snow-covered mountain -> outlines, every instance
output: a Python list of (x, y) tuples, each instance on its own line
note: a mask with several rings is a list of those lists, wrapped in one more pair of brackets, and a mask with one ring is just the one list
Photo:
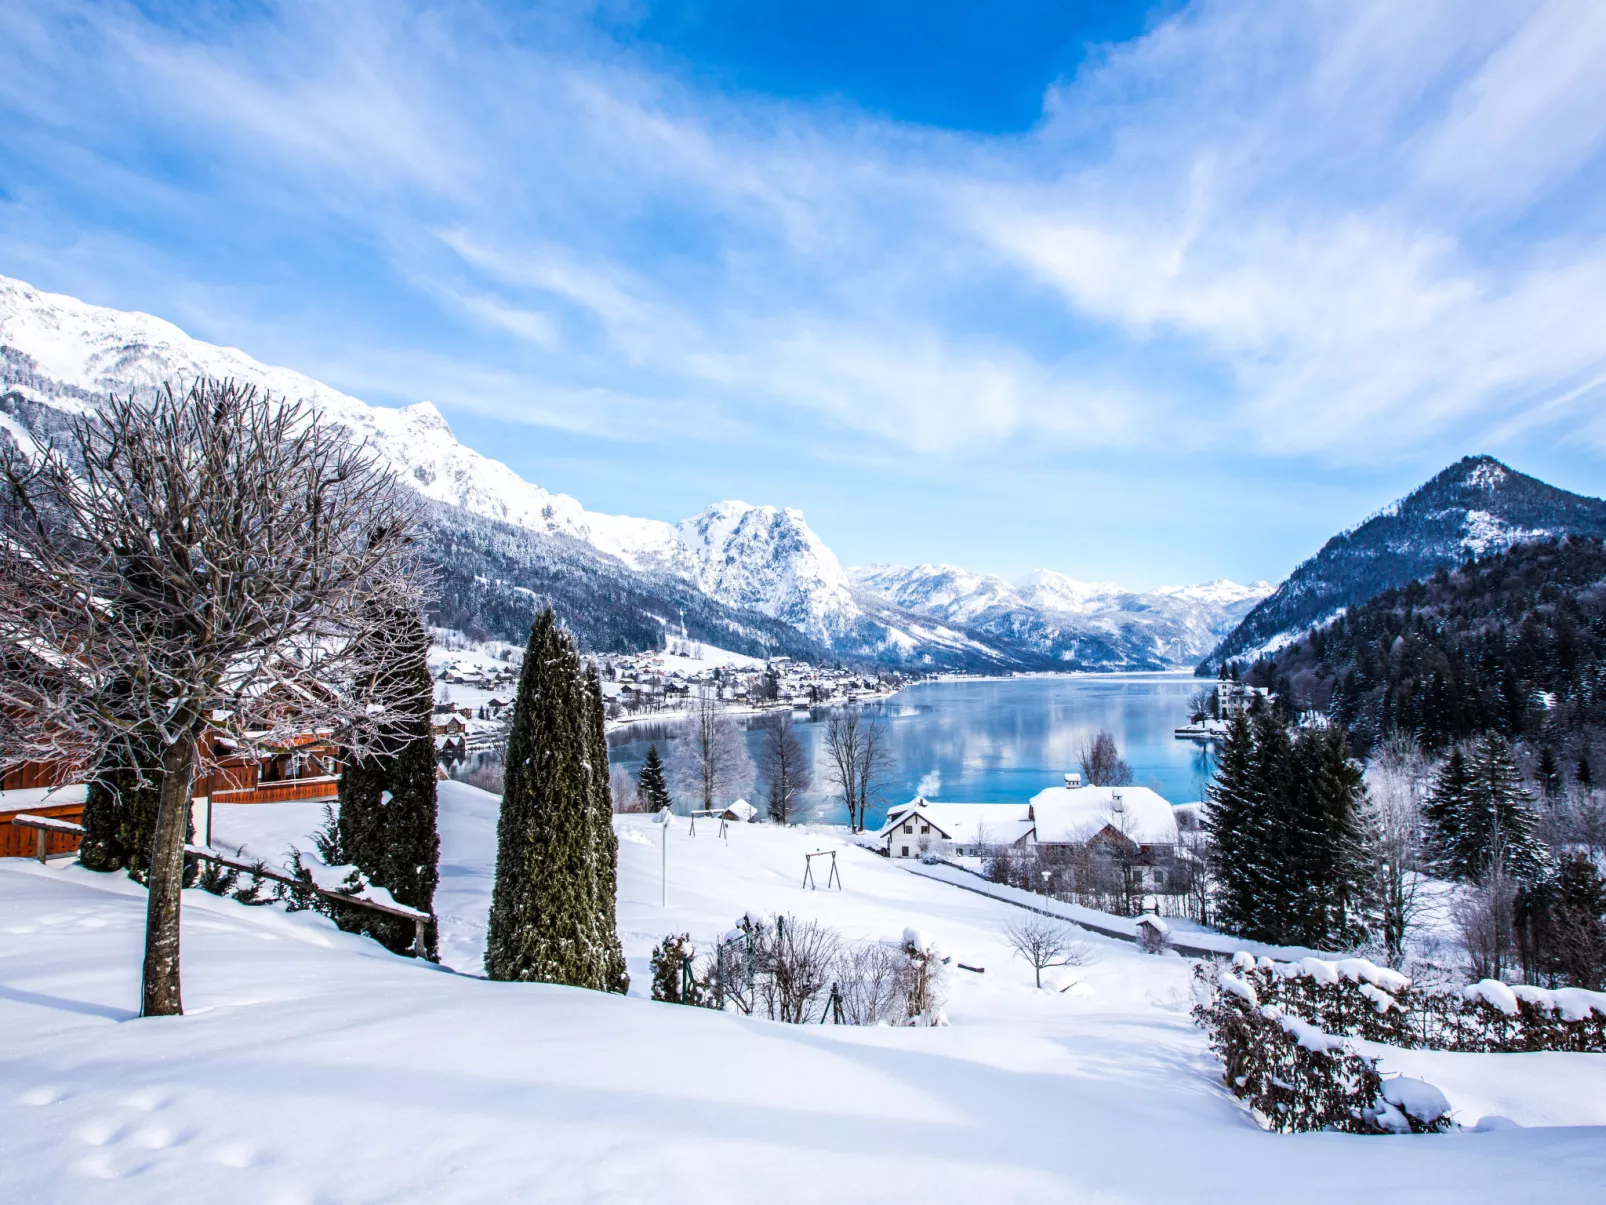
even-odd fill
[(1133, 592), (1109, 582), (1084, 582), (1050, 570), (1037, 570), (1015, 584), (995, 576), (974, 574), (954, 566), (929, 564), (911, 567), (877, 565), (851, 571), (861, 587), (906, 611), (963, 627), (1055, 662), (1098, 663), (1109, 667), (1140, 668), (1194, 664), (1272, 590), (1268, 583), (1242, 585), (1222, 579), (1200, 585)]
[(1261, 603), (1214, 649), (1201, 667), (1208, 672), (1224, 661), (1275, 651), (1313, 626), (1382, 592), (1459, 565), (1471, 557), (1503, 551), (1517, 544), (1569, 534), (1606, 536), (1606, 501), (1564, 491), (1518, 471), (1489, 456), (1469, 456), (1447, 468), (1416, 490), (1330, 540)]
[(812, 648), (906, 663), (971, 668), (1149, 668), (1188, 663), (1210, 647), (1256, 588), (1224, 584), (1134, 595), (1108, 583), (1083, 583), (1045, 570), (1016, 585), (944, 566), (869, 571), (855, 580), (797, 510), (726, 500), (678, 523), (593, 512), (574, 498), (523, 480), (511, 468), (459, 443), (437, 407), (426, 401), (398, 409), (372, 406), (294, 370), (262, 364), (240, 350), (204, 343), (159, 317), (98, 307), (0, 276), (0, 431), (19, 441), (48, 436), (66, 411), (90, 410), (109, 392), (147, 391), (168, 382), (227, 376), (309, 404), (371, 447), (400, 478), (438, 506), (427, 525), (432, 550), (444, 567), (443, 606), (511, 640), (532, 595), (563, 602), (595, 641), (629, 645), (675, 624), (701, 627), (695, 638), (748, 650)]

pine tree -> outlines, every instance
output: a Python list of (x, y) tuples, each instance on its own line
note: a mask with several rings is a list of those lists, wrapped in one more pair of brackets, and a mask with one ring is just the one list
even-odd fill
[(664, 764), (654, 744), (650, 744), (638, 780), (638, 791), (652, 813), (670, 809), (672, 801), (667, 784)]
[(1256, 894), (1248, 870), (1259, 817), (1251, 772), (1254, 745), (1253, 734), (1246, 716), (1240, 711), (1232, 715), (1214, 778), (1208, 788), (1203, 822), (1210, 839), (1210, 869), (1217, 886), (1215, 904), (1216, 922), (1228, 932), (1241, 934), (1254, 925)]
[(555, 982), (621, 992), (626, 985), (622, 952), (614, 925), (613, 886), (616, 852), (607, 793), (607, 759), (599, 684), (583, 675), (575, 646), (549, 607), (533, 621), (523, 665), (505, 759), (504, 795), (498, 825), (498, 851), (485, 965), (491, 979)]
[[(339, 791), (338, 837), (341, 855), (358, 868), (369, 883), (386, 888), (397, 902), (433, 914), (433, 896), (439, 880), (439, 840), (437, 826), (436, 758), (431, 726), (434, 685), (427, 666), (428, 635), (417, 612), (397, 615), (395, 621), (406, 642), (405, 664), (383, 686), (384, 704), (396, 712), (398, 720), (379, 735), (379, 750), (364, 757), (345, 756)], [(415, 941), (412, 923), (364, 909), (345, 907), (336, 916), (343, 929), (367, 933), (397, 953), (409, 950)], [(438, 957), (438, 934), (433, 919), (425, 927), (426, 952), (432, 960)]]
[(1240, 714), (1232, 719), (1210, 794), (1204, 822), (1210, 837), (1217, 923), (1231, 933), (1279, 944), (1331, 945), (1352, 942), (1363, 928), (1370, 875), (1365, 856), (1362, 777), (1339, 730), (1303, 731), (1296, 740), (1271, 708), (1252, 719)]
[(1495, 734), (1486, 734), (1477, 741), (1468, 757), (1454, 751), (1435, 783), (1434, 792), (1425, 811), (1437, 868), (1452, 878), (1472, 881), (1483, 877), (1498, 851), (1505, 874), (1518, 879), (1532, 879), (1542, 874), (1548, 862), (1548, 853), (1538, 835), (1539, 821), (1506, 740)]
[(1426, 828), (1426, 842), (1431, 862), (1440, 873), (1455, 876), (1457, 835), (1468, 807), (1470, 777), (1463, 751), (1456, 747), (1437, 770), (1432, 788), (1423, 810), (1423, 817)]
[(1552, 798), (1561, 793), (1562, 785), (1561, 770), (1551, 746), (1542, 746), (1537, 769), (1541, 788), (1546, 798)]

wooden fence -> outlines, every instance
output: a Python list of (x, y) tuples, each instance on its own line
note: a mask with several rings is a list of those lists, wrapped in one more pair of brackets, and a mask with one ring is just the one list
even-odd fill
[[(401, 904), (387, 904), (325, 889), (309, 881), (266, 868), (261, 864), (223, 855), (208, 847), (186, 844), (185, 853), (200, 860), (211, 861), (265, 879), (308, 891), (341, 904), (367, 909), (411, 921), (414, 926), (413, 955), (420, 958), (426, 957), (426, 925), (432, 918), (430, 913)], [(36, 835), (36, 857), (43, 864), (52, 853), (47, 848), (48, 839), (59, 835), (74, 837), (73, 851), (84, 832), (82, 825), (39, 814), (22, 813), (14, 815), (10, 825), (18, 830), (33, 829)]]

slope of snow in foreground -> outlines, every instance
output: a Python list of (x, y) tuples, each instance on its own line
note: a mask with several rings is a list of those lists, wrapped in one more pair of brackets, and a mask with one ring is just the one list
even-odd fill
[[(620, 923), (633, 976), (632, 999), (543, 985), (493, 983), (399, 958), (312, 917), (185, 893), (185, 1018), (134, 1021), (145, 894), (125, 878), (13, 859), (0, 864), (0, 1139), (7, 1156), (6, 1200), (37, 1202), (529, 1202), (1130, 1202), (1598, 1200), (1605, 1169), (1606, 1059), (1587, 1055), (1477, 1056), (1410, 1054), (1408, 1070), (1443, 1087), (1465, 1123), (1498, 1112), (1528, 1129), (1422, 1137), (1280, 1136), (1261, 1133), (1216, 1083), (1217, 1068), (1185, 1013), (1186, 963), (1094, 937), (1092, 966), (1056, 973), (1055, 991), (1037, 991), (998, 935), (1011, 906), (912, 875), (825, 832), (739, 827), (724, 844), (709, 831), (671, 833), (671, 908), (658, 907), (659, 831), (633, 816), (621, 820)], [(642, 1000), (650, 944), (672, 929), (708, 939), (746, 909), (813, 915), (856, 936), (895, 938), (913, 924), (985, 975), (954, 972), (947, 1029), (796, 1027)], [(495, 798), (452, 783), (442, 788), (444, 954), (459, 970), (477, 970), (494, 846)], [(273, 855), (311, 828), (317, 810), (289, 805), (218, 810), (217, 839)], [(802, 852), (839, 846), (844, 891), (801, 891)]]

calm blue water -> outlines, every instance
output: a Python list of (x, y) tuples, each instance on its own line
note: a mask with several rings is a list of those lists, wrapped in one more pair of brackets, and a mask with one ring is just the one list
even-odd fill
[[(1188, 721), (1188, 699), (1202, 684), (1189, 674), (1070, 675), (988, 681), (965, 680), (919, 684), (870, 709), (885, 717), (896, 766), (872, 821), (890, 804), (901, 803), (918, 793), (935, 800), (973, 802), (1024, 801), (1044, 787), (1062, 784), (1063, 773), (1077, 769), (1078, 744), (1102, 728), (1112, 732), (1133, 770), (1136, 784), (1151, 787), (1173, 803), (1201, 799), (1209, 769), (1200, 746), (1173, 738), (1173, 728)], [(650, 741), (666, 756), (682, 727), (676, 723), (637, 723), (609, 734), (611, 761), (638, 773)], [(826, 787), (823, 747), (824, 711), (795, 714), (799, 734), (814, 765), (815, 788), (807, 802), (814, 818), (836, 821), (845, 818)], [(747, 721), (750, 753), (758, 760), (761, 716)]]

